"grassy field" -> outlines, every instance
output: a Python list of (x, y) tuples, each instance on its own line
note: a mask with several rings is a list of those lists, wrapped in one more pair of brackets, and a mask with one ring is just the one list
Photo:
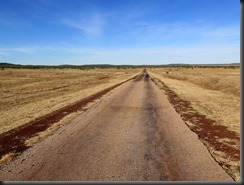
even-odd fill
[[(163, 82), (183, 100), (189, 101), (194, 110), (212, 120), (214, 120), (216, 125), (221, 125), (226, 126), (229, 131), (233, 131), (240, 136), (240, 68), (231, 69), (233, 68), (177, 68), (168, 68), (152, 69), (148, 70), (151, 76), (156, 78)], [(240, 180), (240, 161), (232, 158), (224, 153), (217, 150), (209, 144), (205, 143), (211, 153), (217, 161), (223, 164), (229, 174), (236, 180)], [(216, 141), (223, 144), (228, 145), (228, 141), (234, 148), (240, 149), (240, 141), (235, 140), (230, 142), (231, 138), (223, 138), (221, 139), (216, 137)], [(185, 122), (190, 127), (194, 127), (194, 122)]]
[(142, 70), (136, 69), (94, 69), (90, 70), (68, 69), (5, 69), (0, 71), (0, 92), (1, 96), (0, 103), (0, 113), (1, 117), (0, 122), (0, 133), (2, 133), (31, 121), (67, 105), (77, 101), (131, 77), (139, 73)]
[[(141, 69), (92, 69), (88, 70), (72, 69), (15, 69), (7, 68), (0, 71), (0, 92), (1, 96), (0, 103), (0, 112), (1, 116), (0, 123), (0, 134), (29, 122), (77, 101), (113, 85), (130, 78), (143, 70)], [(204, 68), (168, 67), (166, 68), (149, 68), (148, 71), (151, 76), (160, 80), (163, 82), (182, 99), (191, 102), (191, 106), (198, 112), (215, 121), (215, 124), (226, 126), (228, 130), (235, 132), (240, 137), (240, 68)], [(223, 168), (236, 180), (240, 180), (240, 160), (237, 160), (215, 149), (211, 144), (205, 143), (208, 149), (213, 156), (219, 163), (223, 164)], [(36, 143), (39, 139), (44, 137), (64, 123), (76, 116), (79, 113), (72, 113), (53, 125), (44, 132), (40, 133), (36, 136), (26, 140), (26, 145), (31, 146)], [(218, 143), (228, 144), (235, 148), (240, 149), (240, 141), (232, 141), (231, 138), (215, 138)], [(13, 154), (9, 153), (0, 160), (0, 164), (9, 160)], [(186, 120), (186, 124), (191, 128), (195, 123)]]
[(173, 68), (167, 69), (158, 69), (150, 70), (152, 73), (161, 79), (171, 88), (176, 91), (178, 95), (184, 99), (188, 100), (192, 102), (194, 107), (202, 113), (207, 115), (211, 118), (218, 121), (219, 124), (223, 124), (231, 130), (233, 130), (240, 134), (240, 69), (209, 68), (196, 68), (192, 69), (184, 68)]

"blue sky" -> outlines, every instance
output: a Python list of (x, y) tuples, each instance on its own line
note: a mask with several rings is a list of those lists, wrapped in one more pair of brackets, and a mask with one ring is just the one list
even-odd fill
[(19, 64), (49, 65), (70, 64), (78, 65), (89, 64), (143, 64), (158, 64), (181, 63), (197, 64), (230, 63), (240, 62), (240, 0), (0, 0), (0, 62), (7, 62)]

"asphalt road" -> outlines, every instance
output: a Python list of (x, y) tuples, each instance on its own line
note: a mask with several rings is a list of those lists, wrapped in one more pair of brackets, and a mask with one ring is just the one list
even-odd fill
[(117, 88), (99, 102), (70, 122), (59, 129), (50, 136), (43, 140), (24, 152), (14, 160), (0, 169), (0, 180), (5, 181), (37, 181), (41, 180), (48, 181), (162, 181), (233, 181), (231, 177), (225, 172), (211, 156), (206, 148), (198, 139), (197, 135), (192, 132), (185, 124), (181, 118), (176, 112), (163, 93), (144, 73), (138, 78), (128, 82)]

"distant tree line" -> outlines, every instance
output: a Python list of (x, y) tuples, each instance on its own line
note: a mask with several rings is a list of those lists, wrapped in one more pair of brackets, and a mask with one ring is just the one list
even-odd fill
[(79, 69), (83, 70), (98, 69), (107, 69), (112, 68), (121, 69), (125, 69), (144, 68), (189, 68), (193, 69), (197, 67), (198, 68), (240, 68), (240, 64), (239, 63), (229, 64), (205, 64), (207, 65), (201, 64), (177, 64), (157, 65), (115, 65), (103, 64), (83, 65), (50, 65), (52, 66), (46, 65), (24, 65), (18, 64), (4, 63), (0, 63), (0, 67), (3, 71), (5, 68), (22, 69)]

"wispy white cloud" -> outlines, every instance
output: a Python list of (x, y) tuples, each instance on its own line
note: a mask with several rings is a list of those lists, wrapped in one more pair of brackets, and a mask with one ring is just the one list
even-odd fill
[(38, 51), (39, 49), (39, 47), (8, 47), (10, 48), (6, 47), (8, 48), (4, 47), (6, 48), (0, 48), (0, 52), (7, 53), (5, 54), (10, 53), (17, 52), (29, 54), (32, 54)]
[(116, 55), (135, 54), (139, 54), (143, 55), (144, 54), (148, 55), (153, 54), (166, 54), (164, 53), (173, 54), (183, 54), (200, 52), (217, 53), (224, 53), (239, 52), (239, 46), (235, 44), (228, 45), (224, 45), (216, 44), (214, 45), (206, 45), (184, 46), (173, 46), (151, 47), (146, 47), (126, 48), (122, 49), (116, 48), (86, 48), (69, 45), (38, 46), (22, 47), (14, 47), (0, 48), (0, 51), (3, 55), (3, 53), (12, 52), (17, 52), (29, 54), (33, 54), (44, 51), (53, 52), (58, 52), (63, 53), (61, 52), (74, 53), (89, 53), (95, 55)]
[[(239, 46), (235, 44), (227, 45), (216, 44), (214, 45), (177, 46), (149, 47), (126, 48), (122, 49), (116, 48), (86, 48), (69, 45), (65, 45), (42, 46), (28, 47), (0, 48), (0, 54), (8, 55), (7, 57), (15, 56), (16, 52), (23, 53), (26, 59), (29, 56), (34, 56), (38, 61), (38, 57), (43, 58), (47, 53), (51, 53), (55, 57), (50, 60), (56, 60), (56, 62), (60, 64), (64, 60), (68, 61), (68, 63), (74, 63), (74, 61), (82, 61), (85, 63), (94, 63), (129, 64), (153, 64), (176, 63), (225, 63), (240, 62), (240, 50)], [(48, 58), (45, 60), (49, 60)]]
[(3, 51), (0, 51), (0, 57), (8, 56), (8, 53)]
[(190, 38), (198, 37), (197, 41), (201, 40), (204, 36), (205, 39), (217, 39), (232, 38), (230, 37), (236, 38), (240, 37), (240, 29), (239, 25), (229, 26), (230, 25), (223, 27), (225, 26), (220, 27), (210, 23), (206, 23), (206, 21), (200, 21), (202, 22), (197, 21), (189, 23), (190, 22), (170, 22), (172, 23), (156, 21), (151, 22), (145, 21), (136, 21), (133, 23), (138, 33), (142, 33), (140, 37), (144, 38), (148, 37), (158, 39), (162, 38), (163, 39), (167, 38), (172, 39), (179, 39), (187, 40)]
[(225, 38), (234, 37), (232, 38), (240, 37), (240, 26), (227, 26), (225, 27), (218, 27), (207, 30), (205, 33), (206, 36), (218, 38)]
[(102, 14), (96, 13), (89, 16), (79, 18), (81, 19), (76, 19), (66, 18), (61, 21), (64, 25), (78, 29), (84, 33), (85, 33), (89, 35), (99, 35), (102, 33), (106, 22), (104, 17)]

